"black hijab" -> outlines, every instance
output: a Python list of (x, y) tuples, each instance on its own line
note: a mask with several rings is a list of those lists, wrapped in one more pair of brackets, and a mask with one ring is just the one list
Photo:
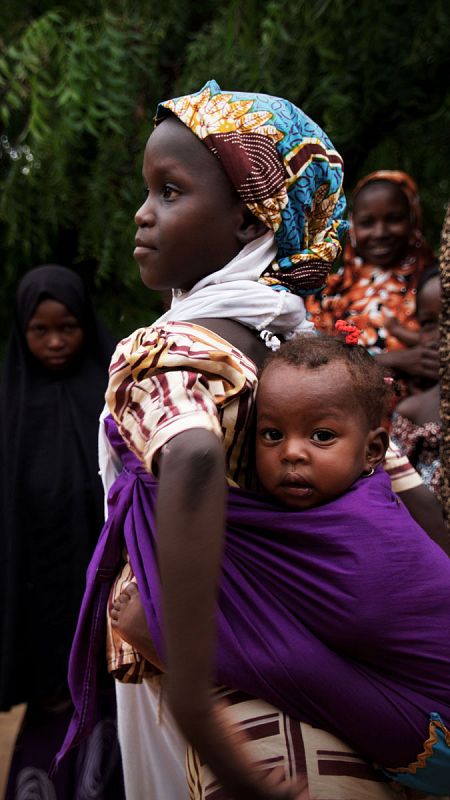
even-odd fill
[[(2, 569), (0, 619), (0, 710), (19, 702), (32, 700), (50, 693), (64, 685), (67, 672), (67, 659), (84, 585), (85, 570), (101, 529), (103, 516), (102, 488), (98, 474), (97, 453), (98, 418), (103, 406), (109, 362), (114, 344), (94, 313), (91, 302), (78, 275), (65, 267), (50, 265), (36, 268), (25, 275), (18, 287), (13, 331), (3, 366), (0, 383), (1, 482), (0, 509)], [(48, 371), (29, 351), (25, 336), (28, 324), (40, 301), (51, 298), (65, 305), (78, 320), (84, 332), (83, 346), (76, 358), (64, 372)]]

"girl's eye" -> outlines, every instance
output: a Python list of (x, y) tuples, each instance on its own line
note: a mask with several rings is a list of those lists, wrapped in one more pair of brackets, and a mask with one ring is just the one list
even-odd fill
[(322, 429), (314, 432), (311, 437), (313, 441), (321, 443), (327, 443), (331, 441), (337, 437), (335, 435), (331, 430)]
[(28, 332), (33, 334), (36, 335), (43, 335), (45, 332), (45, 327), (40, 325), (32, 325), (28, 327)]
[(283, 437), (282, 433), (276, 429), (268, 429), (261, 431), (261, 437), (266, 441), (271, 442), (280, 441)]
[(162, 195), (165, 200), (172, 200), (176, 198), (179, 194), (179, 191), (173, 187), (169, 185), (165, 185), (162, 190)]
[(398, 213), (400, 214), (392, 214), (388, 216), (387, 221), (390, 223), (403, 223), (406, 221), (408, 221), (408, 217), (404, 214), (402, 213)]

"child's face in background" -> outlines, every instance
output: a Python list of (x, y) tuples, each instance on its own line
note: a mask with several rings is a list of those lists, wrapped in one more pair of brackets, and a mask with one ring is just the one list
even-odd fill
[(410, 212), (406, 198), (398, 187), (388, 182), (376, 182), (362, 188), (357, 196), (353, 210), (352, 223), (357, 252), (364, 262), (387, 269), (400, 263), (406, 255), (411, 233)]
[(84, 339), (84, 332), (78, 320), (65, 305), (58, 301), (49, 298), (40, 302), (28, 323), (25, 335), (29, 350), (46, 368), (52, 371), (60, 371), (69, 366), (82, 347)]
[(175, 288), (188, 290), (203, 277), (218, 270), (237, 255), (242, 246), (236, 234), (242, 224), (245, 207), (234, 191), (218, 160), (188, 128), (174, 118), (169, 118), (161, 123), (150, 136), (145, 149), (143, 171), (145, 185), (148, 192), (146, 200), (136, 213), (137, 232), (134, 256), (139, 265), (142, 279), (145, 285), (156, 290)]
[(428, 280), (420, 291), (417, 298), (417, 317), (420, 327), (419, 336), (421, 345), (439, 345), (439, 319), (441, 311), (441, 298), (440, 277), (437, 275)]
[(257, 396), (256, 464), (259, 479), (265, 491), (278, 501), (292, 509), (300, 510), (314, 507), (334, 499), (343, 493), (361, 476), (362, 472), (375, 465), (380, 459), (374, 458), (368, 421), (358, 405), (350, 375), (344, 363), (336, 361), (315, 369), (293, 366), (281, 361), (270, 364), (262, 374)]

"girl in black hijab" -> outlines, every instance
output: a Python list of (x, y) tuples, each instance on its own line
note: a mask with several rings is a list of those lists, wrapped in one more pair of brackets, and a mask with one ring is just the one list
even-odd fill
[(1, 581), (2, 593), (0, 611), (0, 711), (21, 702), (49, 709), (65, 694), (68, 656), (85, 581), (85, 571), (103, 523), (102, 487), (97, 472), (97, 432), (113, 342), (96, 317), (79, 275), (64, 267), (51, 265), (39, 267), (26, 274), (18, 286), (13, 331), (2, 370), (0, 387), (1, 477)]

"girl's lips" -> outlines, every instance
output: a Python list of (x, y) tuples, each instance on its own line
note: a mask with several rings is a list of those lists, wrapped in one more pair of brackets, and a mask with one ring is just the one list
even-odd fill
[(142, 245), (137, 245), (133, 252), (133, 257), (138, 263), (143, 262), (148, 259), (149, 255), (157, 253), (157, 249), (153, 247), (150, 247)]
[(372, 252), (377, 255), (383, 255), (388, 254), (391, 252), (392, 248), (388, 247), (389, 248), (386, 247), (382, 248), (372, 248)]
[(47, 365), (51, 367), (60, 367), (64, 366), (68, 363), (69, 359), (67, 356), (47, 356), (46, 361)]

